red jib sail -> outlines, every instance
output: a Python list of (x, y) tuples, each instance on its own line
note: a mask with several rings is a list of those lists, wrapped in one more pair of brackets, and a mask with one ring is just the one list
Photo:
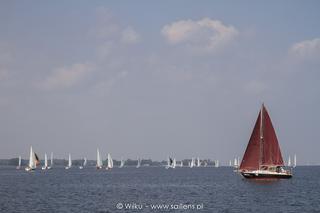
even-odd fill
[(243, 158), (240, 166), (240, 170), (257, 170), (261, 168), (261, 166), (284, 166), (283, 161), (280, 149), (276, 135), (275, 131), (268, 113), (264, 105), (263, 104), (259, 114), (252, 133), (247, 147)]

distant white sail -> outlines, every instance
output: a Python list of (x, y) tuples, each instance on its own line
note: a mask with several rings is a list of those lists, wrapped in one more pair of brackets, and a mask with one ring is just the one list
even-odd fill
[(69, 154), (68, 165), (70, 168), (72, 165), (71, 154)]
[(87, 159), (84, 157), (83, 165), (79, 166), (79, 169), (83, 169), (85, 167), (87, 163)]
[(141, 161), (139, 157), (137, 160), (137, 164), (136, 168), (140, 168), (141, 164)]
[(103, 165), (102, 160), (100, 156), (100, 153), (98, 148), (97, 150), (97, 162), (96, 167), (97, 169), (101, 169)]
[(50, 167), (47, 168), (50, 169), (53, 167), (53, 152), (51, 152), (50, 163)]
[(234, 160), (234, 167), (237, 168), (238, 168), (239, 164), (238, 166), (238, 161), (236, 157)]
[(107, 162), (107, 168), (105, 169), (112, 169), (113, 167), (113, 161), (110, 154), (108, 154), (108, 155), (107, 159), (108, 157)]
[(87, 158), (84, 158), (83, 166), (85, 167), (87, 164)]
[(70, 169), (72, 166), (71, 154), (69, 152), (68, 163), (67, 167), (64, 168), (66, 169)]
[(167, 169), (171, 167), (171, 158), (169, 156), (167, 159), (167, 165), (164, 167)]
[(206, 161), (202, 162), (204, 163), (204, 167), (207, 167), (208, 165), (207, 159)]
[(31, 145), (30, 150), (29, 161), (28, 165), (25, 169), (26, 171), (30, 171), (36, 169), (37, 161), (35, 154)]
[(122, 157), (121, 158), (120, 164), (119, 168), (123, 168), (124, 166), (125, 161), (124, 161)]
[(44, 167), (43, 165), (42, 170), (44, 170), (48, 169), (48, 163), (47, 154), (45, 153)]
[(291, 159), (289, 155), (288, 160), (288, 165), (287, 163), (288, 167), (291, 167)]
[(197, 167), (200, 167), (201, 165), (201, 163), (199, 157), (197, 159)]
[(295, 153), (294, 158), (293, 167), (296, 167), (297, 165), (297, 160), (296, 155)]
[(165, 168), (167, 169), (170, 168), (175, 168), (177, 165), (176, 159), (174, 158), (168, 157), (167, 162), (167, 164)]
[(172, 167), (173, 168), (177, 167), (176, 166), (176, 159), (174, 157)]
[(181, 167), (183, 167), (183, 161), (181, 159), (180, 166)]
[(193, 168), (195, 165), (195, 159), (193, 158), (191, 159), (190, 168)]
[(16, 169), (20, 169), (21, 165), (21, 156), (19, 156), (18, 163), (18, 167), (17, 165)]
[(35, 169), (36, 168), (36, 164), (34, 155), (33, 150), (31, 145), (30, 151), (29, 162), (29, 166), (31, 169)]
[(229, 160), (229, 166), (232, 167), (232, 162), (233, 161)]
[(48, 167), (48, 163), (47, 154), (45, 152), (45, 167)]
[(215, 167), (218, 168), (219, 166), (219, 160), (215, 160)]

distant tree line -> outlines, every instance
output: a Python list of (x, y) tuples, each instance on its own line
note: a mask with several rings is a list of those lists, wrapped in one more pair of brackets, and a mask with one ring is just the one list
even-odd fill
[[(142, 159), (141, 161), (141, 165), (144, 166), (159, 166), (166, 165), (167, 161), (164, 160), (159, 162), (160, 161), (153, 161), (150, 159)], [(0, 165), (4, 165), (17, 166), (18, 164), (19, 159), (17, 158), (13, 158), (9, 159), (0, 159)], [(54, 159), (53, 161), (54, 165), (63, 166), (67, 165), (68, 161), (65, 159)], [(125, 162), (125, 166), (136, 166), (137, 164), (137, 160), (127, 159)], [(72, 164), (76, 166), (79, 166), (83, 164), (83, 159), (74, 159), (76, 160), (72, 160)], [(95, 166), (96, 164), (96, 160), (88, 160), (87, 163), (88, 166)], [(25, 166), (28, 165), (28, 160), (22, 158), (21, 162), (21, 166)], [(204, 161), (208, 163), (209, 166), (214, 166), (214, 162), (208, 159)], [(184, 166), (187, 166), (191, 159), (184, 159), (183, 162)], [(115, 166), (119, 166), (121, 161), (117, 160), (113, 160)], [(39, 161), (42, 165), (44, 164), (44, 160)], [(104, 160), (103, 163), (105, 165), (107, 164), (107, 160)], [(50, 159), (49, 161), (49, 166), (50, 164)]]

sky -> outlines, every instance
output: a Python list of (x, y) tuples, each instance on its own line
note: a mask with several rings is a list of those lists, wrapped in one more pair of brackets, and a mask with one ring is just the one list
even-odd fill
[(27, 159), (30, 146), (43, 158), (45, 152), (53, 152), (56, 158), (66, 158), (70, 152), (74, 159), (85, 157), (95, 160), (97, 147), (104, 157), (110, 152), (115, 160), (121, 157), (134, 159), (138, 157), (162, 160), (171, 155), (179, 159), (195, 157), (217, 159), (224, 165), (235, 157), (242, 157), (262, 103), (266, 105), (276, 131), (284, 159), (297, 154), (298, 164), (320, 164), (320, 142), (316, 135), (320, 128), (320, 21), (320, 1), (228, 1), (178, 1), (74, 1), (17, 1), (5, 0), (0, 3), (0, 159), (21, 156)]

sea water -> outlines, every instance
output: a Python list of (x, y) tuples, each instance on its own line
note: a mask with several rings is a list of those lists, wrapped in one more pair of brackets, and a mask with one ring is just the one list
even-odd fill
[(0, 212), (97, 212), (101, 213), (110, 212), (274, 212), (320, 212), (320, 167), (313, 166), (295, 168), (293, 178), (274, 181), (255, 181), (244, 179), (230, 167), (210, 168), (212, 167), (167, 169), (160, 167), (142, 167), (138, 169), (133, 167), (115, 168), (111, 170), (97, 170), (93, 168), (86, 168), (80, 171), (77, 167), (66, 170), (62, 167), (44, 171), (40, 170), (29, 172), (22, 170), (17, 170), (13, 167), (0, 167)]

